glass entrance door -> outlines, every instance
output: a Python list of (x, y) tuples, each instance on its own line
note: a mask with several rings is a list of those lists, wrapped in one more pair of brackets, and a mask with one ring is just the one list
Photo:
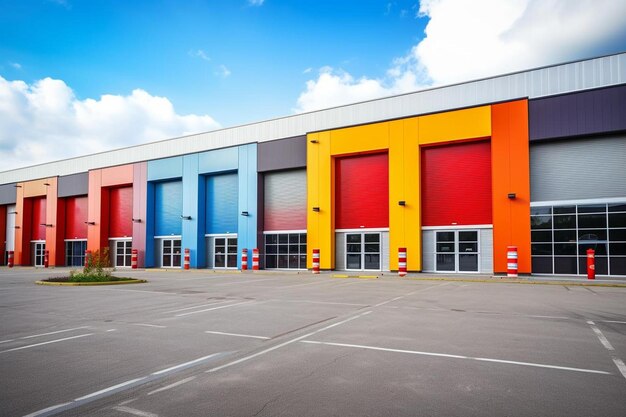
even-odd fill
[(435, 267), (437, 272), (479, 272), (479, 250), (478, 231), (472, 230), (452, 230), (450, 231), (436, 231), (436, 240)]
[(380, 249), (381, 237), (380, 233), (348, 233), (346, 236), (346, 270), (381, 270), (381, 265)]
[(162, 248), (162, 268), (173, 268), (181, 266), (181, 239), (164, 239)]
[[(214, 268), (224, 268), (237, 269), (237, 237), (214, 237)], [(249, 265), (251, 265), (251, 254), (249, 254)]]
[(132, 247), (132, 240), (116, 240), (113, 245), (115, 253), (114, 260), (114, 267), (131, 267)]
[(33, 265), (36, 267), (44, 267), (45, 247), (45, 242), (33, 242)]

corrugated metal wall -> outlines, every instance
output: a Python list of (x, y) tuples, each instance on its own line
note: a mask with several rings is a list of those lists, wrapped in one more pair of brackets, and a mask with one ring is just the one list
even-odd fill
[(110, 217), (109, 230), (109, 238), (132, 237), (132, 218), (133, 196), (133, 191), (132, 187), (118, 187), (116, 188), (111, 188), (109, 192), (109, 213)]
[(41, 225), (46, 223), (46, 197), (36, 197), (32, 198), (32, 202), (31, 235), (31, 240), (46, 240), (46, 225)]
[[(5, 251), (15, 250), (15, 224), (16, 214), (10, 214), (15, 213), (16, 209), (16, 205), (7, 205), (6, 224), (6, 244)], [(5, 256), (2, 253), (1, 256)]]
[(182, 230), (181, 217), (183, 213), (182, 204), (183, 206), (183, 188), (182, 181), (172, 181), (156, 183), (154, 192), (155, 208), (155, 236), (160, 236), (181, 235)]
[[(436, 244), (435, 237), (435, 230), (423, 230), (422, 233), (422, 271), (427, 272), (431, 272), (435, 271), (435, 248)], [(411, 256), (408, 253), (407, 256)]]
[[(214, 238), (212, 237), (207, 237), (205, 238), (206, 246), (206, 267), (210, 269), (214, 269)], [(249, 265), (251, 265), (251, 256), (249, 259)]]
[(295, 170), (265, 173), (264, 178), (264, 229), (269, 231), (290, 230), (305, 230), (307, 226), (307, 205), (306, 170), (305, 169)]
[[(382, 271), (390, 271), (390, 241), (389, 232), (381, 232), (381, 267)], [(397, 256), (397, 250), (395, 254), (391, 256)]]
[(528, 97), (535, 98), (626, 83), (626, 53), (542, 68), (401, 95), (307, 113), (194, 135), (152, 143), (9, 171), (0, 174), (0, 184), (88, 171), (93, 169), (186, 154), (227, 147), (256, 141), (263, 142), (297, 136), (311, 132), (461, 108)]
[[(346, 236), (348, 232), (335, 232), (335, 270), (346, 270)], [(381, 271), (390, 271), (390, 241), (389, 232), (385, 231), (381, 233), (380, 250)]]
[(489, 140), (480, 142), (423, 148), (421, 153), (422, 207), (422, 225), (427, 226), (492, 224), (492, 216), (491, 149)]
[(532, 202), (597, 198), (626, 197), (626, 135), (622, 134), (617, 136), (569, 140), (530, 144), (530, 151), (531, 171), (530, 169), (531, 198)]
[(65, 232), (64, 239), (87, 239), (87, 235), (88, 231), (86, 222), (88, 221), (88, 214), (87, 210), (88, 198), (86, 197), (71, 197), (65, 198), (65, 211), (66, 215), (65, 224)]
[(212, 175), (207, 177), (206, 184), (206, 234), (236, 233), (238, 229), (238, 177), (237, 173), (228, 173), (230, 174)]
[(370, 228), (389, 227), (389, 209), (388, 202), (389, 190), (388, 157), (387, 153), (382, 153), (353, 157), (337, 158), (335, 169), (335, 229)]

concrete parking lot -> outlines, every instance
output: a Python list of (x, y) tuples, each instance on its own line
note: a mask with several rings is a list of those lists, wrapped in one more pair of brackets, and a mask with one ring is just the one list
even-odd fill
[(147, 284), (98, 287), (49, 287), (34, 285), (35, 280), (62, 272), (27, 269), (0, 270), (0, 416), (277, 416), (592, 416), (626, 416), (626, 288), (414, 280), (386, 277), (374, 280), (302, 274), (223, 274), (208, 272), (127, 271), (123, 275), (149, 279)]

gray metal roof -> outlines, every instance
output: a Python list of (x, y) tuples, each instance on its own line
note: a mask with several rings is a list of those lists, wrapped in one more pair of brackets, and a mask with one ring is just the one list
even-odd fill
[(436, 112), (522, 98), (535, 98), (622, 84), (626, 83), (626, 52), (612, 55), (546, 67), (430, 89), (295, 115), (140, 145), (7, 171), (0, 173), (0, 184), (78, 173), (94, 169), (168, 157), (255, 142), (262, 142), (301, 135), (311, 132)]

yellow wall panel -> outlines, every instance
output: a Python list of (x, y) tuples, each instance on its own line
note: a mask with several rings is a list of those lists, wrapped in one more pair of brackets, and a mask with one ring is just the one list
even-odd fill
[(491, 136), (491, 111), (490, 106), (479, 107), (429, 115), (419, 117), (419, 144), (423, 145), (460, 140), (487, 137)]
[(386, 150), (389, 146), (389, 136), (388, 127), (389, 123), (377, 123), (373, 124), (334, 130), (330, 132), (332, 136), (331, 146), (331, 155), (342, 155), (379, 150)]

